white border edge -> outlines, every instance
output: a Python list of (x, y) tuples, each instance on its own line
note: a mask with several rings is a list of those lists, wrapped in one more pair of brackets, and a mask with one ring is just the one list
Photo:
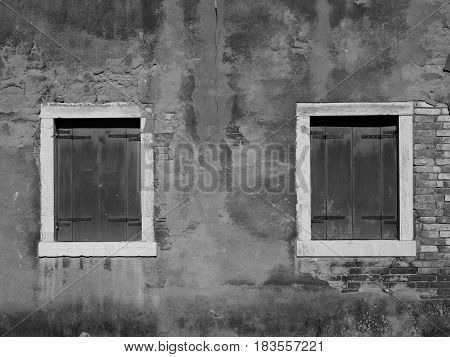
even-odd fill
[(157, 246), (156, 242), (136, 241), (132, 242), (40, 242), (38, 248), (38, 256), (41, 257), (123, 257), (157, 257)]

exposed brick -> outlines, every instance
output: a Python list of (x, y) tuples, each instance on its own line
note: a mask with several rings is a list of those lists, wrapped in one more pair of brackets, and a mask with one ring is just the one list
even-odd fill
[(445, 124), (448, 124), (446, 123), (438, 122), (434, 122), (434, 119), (433, 121), (427, 122), (416, 122), (414, 125), (414, 129), (417, 130), (437, 130), (445, 128)]
[(389, 274), (389, 268), (385, 267), (364, 267), (363, 270), (364, 273), (368, 273), (376, 275), (380, 275)]
[(436, 133), (437, 136), (450, 136), (450, 130), (437, 130)]
[[(423, 238), (419, 236), (419, 238), (418, 239), (421, 244), (425, 245), (444, 246), (445, 246), (445, 239), (441, 238)], [(439, 237), (439, 232), (433, 232), (436, 233), (438, 234)], [(420, 233), (424, 233), (426, 232), (422, 232)]]
[(414, 159), (414, 165), (434, 165), (435, 161), (434, 159), (429, 159), (429, 158), (427, 159)]
[(389, 282), (388, 285), (389, 288), (396, 287), (397, 285), (397, 287), (401, 286), (402, 287), (406, 287), (404, 288), (408, 287), (408, 283), (406, 282)]
[(420, 247), (420, 251), (424, 253), (427, 252), (438, 252), (438, 250), (437, 246), (427, 245), (423, 245)]
[(418, 268), (418, 273), (421, 274), (437, 274), (441, 271), (440, 270), (439, 268), (433, 268), (425, 267), (423, 268)]
[(369, 276), (367, 275), (348, 275), (347, 277), (348, 281), (364, 281), (369, 279)]
[(450, 224), (423, 224), (422, 227), (423, 230), (438, 230), (449, 231), (450, 229)]
[(417, 271), (418, 270), (414, 267), (398, 267), (396, 268), (390, 268), (390, 274), (415, 274)]
[(446, 295), (444, 296), (450, 295), (450, 288), (446, 289), (444, 289), (438, 288), (437, 293), (439, 295)]
[(419, 253), (419, 259), (434, 260), (438, 260), (445, 259), (445, 254), (440, 253), (436, 253), (432, 252), (434, 253)]
[[(411, 264), (415, 267), (418, 267), (418, 271), (420, 275), (420, 268), (436, 268), (440, 268), (444, 266), (444, 262), (440, 261), (432, 260), (416, 260)], [(435, 274), (439, 273), (439, 269), (438, 270)]]
[(414, 151), (414, 158), (439, 158), (450, 157), (450, 155), (448, 156), (444, 155), (447, 153), (442, 151), (437, 151), (433, 149), (434, 150), (418, 150)]
[[(414, 166), (413, 171), (419, 173), (441, 173), (442, 170), (440, 166)], [(440, 178), (440, 177), (442, 174), (437, 177), (440, 179), (450, 179), (450, 174), (448, 178)]]
[(415, 144), (414, 146), (414, 150), (434, 150), (436, 149), (436, 145), (420, 144)]
[[(417, 123), (431, 123), (436, 121), (437, 119), (438, 121), (438, 116), (419, 115), (415, 115), (414, 117), (414, 121)], [(445, 120), (441, 120), (439, 121), (443, 121)]]
[(436, 195), (418, 195), (414, 197), (414, 201), (419, 202), (437, 202), (444, 201), (444, 197), (445, 196), (437, 194), (439, 195), (434, 194)]
[(440, 274), (442, 275), (438, 275), (437, 278), (438, 281), (450, 281), (450, 275), (448, 274)]
[(450, 217), (446, 216), (444, 217), (437, 217), (437, 223), (446, 223), (444, 224), (450, 223)]
[(428, 282), (423, 281), (419, 282), (416, 282), (416, 288), (430, 288), (430, 283)]
[[(437, 218), (435, 217), (419, 217), (418, 220), (419, 222), (426, 223), (436, 223)], [(428, 231), (427, 233), (429, 233)]]
[(436, 164), (437, 165), (450, 165), (450, 159), (437, 159), (435, 160)]
[(429, 187), (427, 188), (436, 187), (443, 187), (444, 185), (445, 184), (441, 181), (433, 180), (415, 180), (415, 186), (418, 187)]
[(441, 180), (450, 180), (450, 173), (442, 173), (438, 175), (438, 179)]
[(361, 282), (348, 282), (347, 286), (349, 290), (350, 289), (359, 289), (361, 286)]
[(436, 146), (436, 150), (446, 151), (450, 150), (450, 144), (437, 144)]
[(360, 290), (356, 288), (357, 289), (352, 289), (348, 288), (346, 289), (342, 289), (341, 292), (344, 293), (350, 293), (357, 292)]
[(440, 209), (416, 209), (416, 212), (418, 216), (441, 216), (444, 214), (444, 210)]
[(440, 115), (437, 117), (437, 121), (441, 122), (445, 122), (450, 121), (450, 115)]
[(438, 178), (438, 173), (434, 173), (426, 172), (419, 173), (415, 172), (414, 175), (414, 180), (437, 180)]
[(440, 108), (415, 108), (414, 111), (415, 114), (420, 115), (440, 115), (442, 112)]
[(410, 281), (429, 281), (427, 282), (433, 281), (437, 281), (437, 275), (425, 275), (422, 274), (418, 275), (411, 275), (410, 277)]
[(435, 190), (436, 193), (443, 194), (450, 194), (450, 188), (437, 188), (432, 190)]
[(424, 244), (426, 244), (423, 239), (424, 238), (438, 238), (439, 236), (439, 232), (437, 231), (420, 231), (419, 233), (418, 231), (418, 235), (420, 239), (420, 241)]
[(409, 281), (409, 277), (406, 275), (383, 275), (382, 277), (382, 281), (387, 282), (405, 282)]
[[(440, 193), (442, 193), (437, 191), (438, 189), (432, 188), (414, 188), (414, 194), (417, 195), (422, 195), (435, 194), (436, 192)], [(439, 189), (440, 190), (442, 189), (446, 190), (443, 188)], [(450, 191), (450, 188), (449, 189)]]
[(435, 202), (414, 202), (414, 208), (421, 209), (432, 209), (439, 208), (438, 206), (437, 208), (437, 203)]

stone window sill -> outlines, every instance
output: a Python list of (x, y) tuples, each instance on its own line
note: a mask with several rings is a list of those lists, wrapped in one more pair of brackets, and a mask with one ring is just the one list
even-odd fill
[(416, 241), (408, 240), (322, 240), (312, 240), (308, 241), (297, 241), (297, 257), (332, 257), (336, 258), (341, 257), (416, 257)]
[(130, 242), (39, 242), (39, 257), (153, 257), (157, 256), (157, 245), (155, 242), (147, 241), (134, 241)]

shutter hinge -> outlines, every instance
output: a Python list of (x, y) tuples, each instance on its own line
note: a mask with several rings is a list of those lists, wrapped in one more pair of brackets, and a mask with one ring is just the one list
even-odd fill
[(83, 139), (91, 139), (91, 136), (82, 136), (66, 135), (62, 135), (56, 134), (55, 137), (59, 139), (70, 139), (74, 140)]
[(124, 138), (129, 140), (130, 141), (140, 141), (141, 139), (139, 134), (109, 134), (108, 137), (111, 138)]
[(392, 138), (396, 138), (397, 136), (397, 131), (383, 131), (383, 134), (381, 135), (362, 135), (362, 139), (377, 139)]
[(59, 218), (59, 222), (78, 222), (85, 221), (85, 222), (93, 220), (90, 218), (77, 218), (69, 217), (67, 218)]
[(345, 216), (333, 216), (329, 215), (331, 216), (313, 216), (312, 220), (312, 223), (323, 223), (324, 220), (335, 220), (344, 219), (347, 217)]
[(343, 139), (344, 137), (344, 135), (333, 135), (323, 134), (323, 132), (317, 131), (311, 131), (310, 134), (311, 138), (316, 139), (326, 139), (324, 140), (331, 139)]
[(395, 220), (395, 216), (385, 216), (379, 215), (381, 216), (361, 216), (362, 219), (367, 220), (385, 220), (383, 219), (391, 220)]

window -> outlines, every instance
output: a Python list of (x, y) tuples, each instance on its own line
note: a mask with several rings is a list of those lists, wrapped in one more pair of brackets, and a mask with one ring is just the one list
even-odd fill
[(368, 116), (364, 117), (311, 117), (310, 145), (311, 149), (311, 186), (312, 240), (367, 239), (398, 239), (397, 218), (398, 197), (397, 182), (398, 161), (397, 136), (398, 117), (383, 116), (379, 117)]
[(40, 155), (41, 177), (41, 240), (39, 244), (39, 257), (75, 256), (155, 256), (157, 251), (153, 229), (153, 159), (152, 134), (143, 132), (148, 109), (144, 114), (139, 106), (125, 103), (113, 103), (104, 105), (82, 104), (44, 104), (41, 108), (41, 146)]
[(297, 103), (297, 209), (298, 237), (297, 256), (345, 257), (350, 256), (415, 256), (415, 243), (413, 235), (413, 143), (412, 126), (413, 102), (403, 103)]
[(55, 140), (56, 150), (56, 237), (56, 241), (127, 241), (140, 240), (141, 213), (140, 202), (140, 119), (124, 120), (119, 119), (86, 121), (57, 119)]

